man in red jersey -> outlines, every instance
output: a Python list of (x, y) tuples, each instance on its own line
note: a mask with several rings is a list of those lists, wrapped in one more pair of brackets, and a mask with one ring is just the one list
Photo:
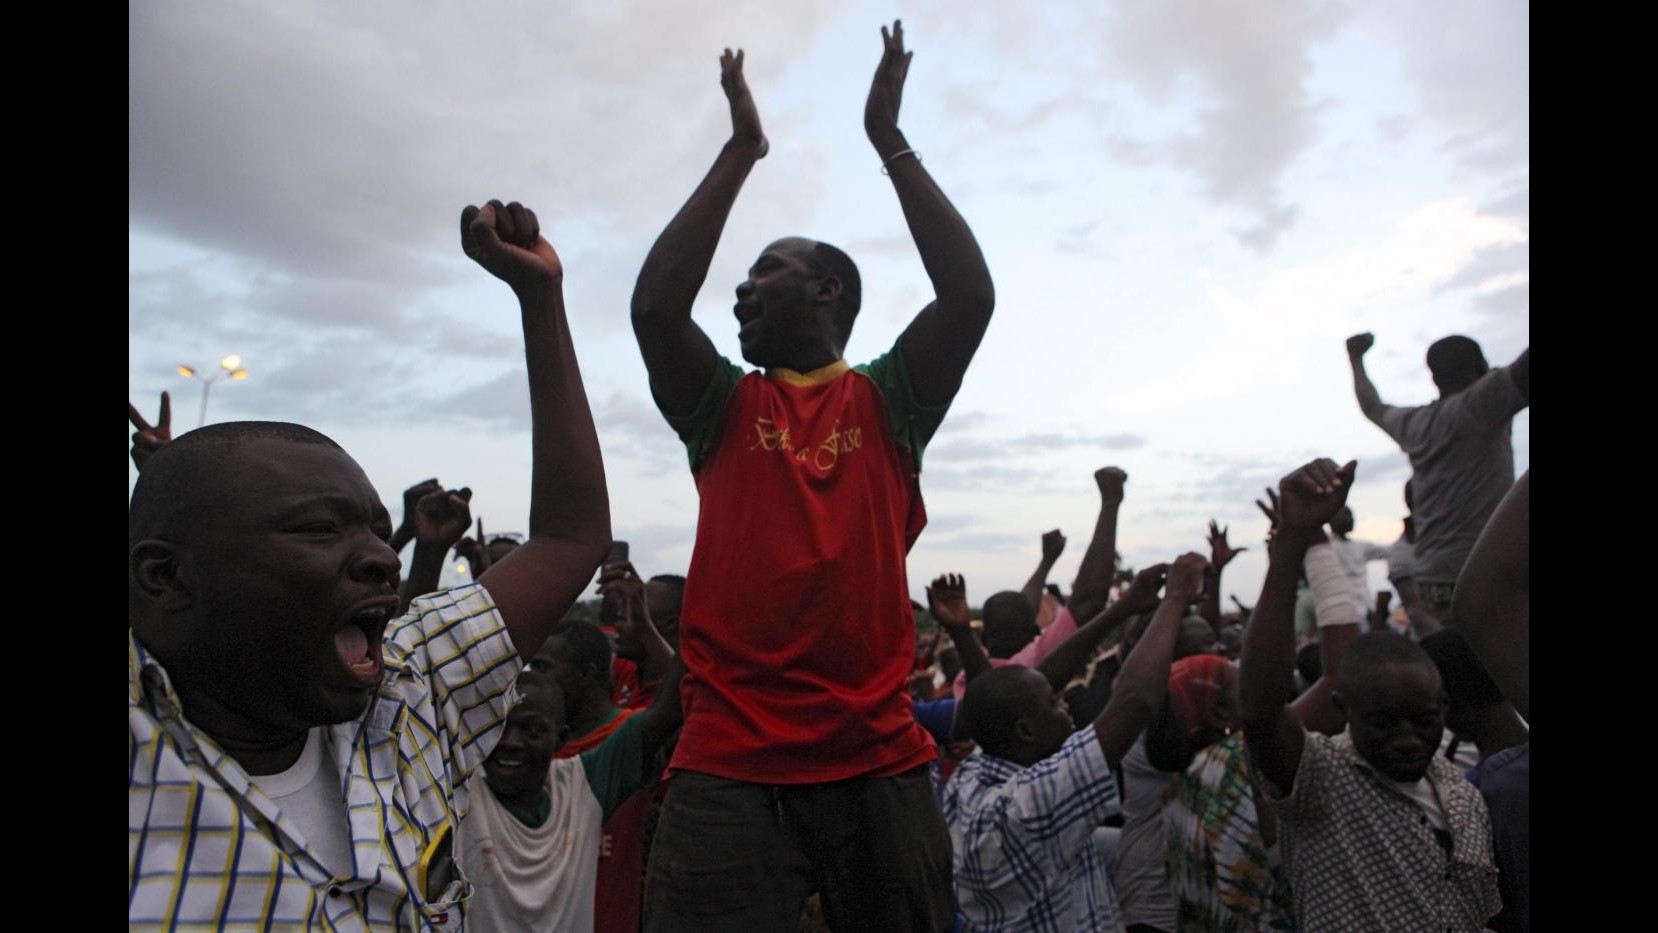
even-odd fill
[(935, 295), (888, 352), (855, 370), (841, 358), (861, 299), (857, 268), (844, 253), (826, 244), (792, 236), (767, 246), (735, 293), (742, 356), (765, 371), (746, 373), (719, 355), (690, 312), (741, 184), (768, 148), (737, 52), (721, 59), (734, 130), (709, 173), (652, 248), (636, 284), (631, 315), (658, 406), (686, 444), (701, 501), (697, 540), (684, 593), (679, 646), (688, 671), (682, 687), (685, 725), (670, 766), (674, 773), (650, 858), (646, 930), (793, 929), (805, 898), (817, 891), (832, 929), (943, 930), (952, 920), (949, 841), (925, 768), (937, 751), (912, 714), (904, 688), (915, 646), (904, 559), (926, 522), (917, 480), (924, 447), (941, 422), (989, 321), (995, 296), (984, 258), (966, 224), (930, 177), (896, 124), (909, 57), (895, 23), (865, 104), (865, 130), (893, 184)]

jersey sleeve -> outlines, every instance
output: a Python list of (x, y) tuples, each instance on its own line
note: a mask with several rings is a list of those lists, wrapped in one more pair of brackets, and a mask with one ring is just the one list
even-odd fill
[(745, 375), (744, 371), (722, 356), (716, 364), (708, 384), (694, 410), (685, 416), (675, 416), (662, 409), (659, 401), (658, 408), (686, 448), (691, 468), (695, 471), (717, 441), (726, 405), (737, 385)]
[(590, 787), (606, 818), (633, 794), (651, 782), (650, 768), (644, 757), (641, 732), (641, 713), (628, 717), (603, 743), (579, 756)]
[(924, 406), (915, 399), (911, 382), (900, 346), (896, 343), (888, 352), (854, 369), (873, 381), (881, 392), (885, 402), (893, 435), (899, 445), (910, 451), (919, 471), (925, 447), (939, 428), (949, 407), (950, 401), (934, 406)]

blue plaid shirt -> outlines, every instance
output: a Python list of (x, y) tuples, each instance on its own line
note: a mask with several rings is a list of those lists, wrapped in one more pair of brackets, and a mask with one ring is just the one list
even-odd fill
[(164, 669), (129, 632), (129, 930), (439, 930), (460, 928), (468, 893), (464, 880), (453, 896), (428, 902), (420, 888), (438, 830), (467, 813), (466, 780), (498, 739), (507, 706), (507, 689), (522, 663), (485, 588), (474, 584), (418, 598), (384, 636), (384, 680), (362, 718), (327, 728), (331, 754), (340, 767), (354, 862), (333, 876), (289, 819), (207, 735), (185, 720)]
[(1056, 754), (1026, 768), (976, 750), (958, 768), (944, 791), (943, 810), (951, 833), (956, 894), (969, 929), (1063, 933), (1117, 930), (1115, 903), (1106, 867), (1090, 837), (1093, 830), (1119, 811), (1118, 792), (1092, 725), (1072, 735)]

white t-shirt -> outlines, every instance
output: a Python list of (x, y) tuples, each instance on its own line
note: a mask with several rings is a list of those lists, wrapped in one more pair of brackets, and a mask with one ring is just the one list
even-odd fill
[(595, 890), (603, 811), (590, 786), (580, 757), (552, 760), (546, 784), (552, 804), (547, 818), (539, 827), (528, 827), (511, 814), (487, 787), (483, 767), (471, 777), (471, 809), (461, 822), (457, 837), (458, 862), (474, 889), (467, 907), (467, 927), (479, 931), (546, 931), (550, 933), (585, 933), (594, 929)]
[(298, 761), (285, 771), (270, 775), (249, 775), (250, 782), (259, 787), (294, 824), (325, 867), (337, 876), (350, 875), (354, 864), (345, 804), (341, 792), (341, 776), (328, 748), (326, 727), (314, 727), (308, 732), (304, 749)]
[(1159, 771), (1151, 765), (1145, 746), (1146, 739), (1143, 731), (1121, 761), (1124, 793), (1122, 809), (1125, 822), (1118, 845), (1113, 884), (1124, 925), (1147, 924), (1161, 929), (1174, 930), (1177, 924), (1177, 902), (1166, 872), (1167, 836), (1163, 814), (1163, 793), (1178, 776)]

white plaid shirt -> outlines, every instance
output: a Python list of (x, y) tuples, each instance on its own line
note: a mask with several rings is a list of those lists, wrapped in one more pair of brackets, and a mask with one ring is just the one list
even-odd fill
[(422, 859), (441, 826), (454, 823), (467, 811), (466, 779), (493, 747), (505, 719), (507, 689), (522, 665), (487, 591), (474, 584), (419, 598), (387, 631), (384, 647), (385, 677), (362, 718), (326, 729), (330, 752), (340, 766), (355, 865), (342, 876), (331, 876), (298, 831), (235, 761), (178, 713), (178, 700), (158, 662), (129, 634), (129, 929), (242, 929), (403, 930), (459, 928), (464, 916), (464, 897), (428, 905), (420, 888)]
[(976, 750), (957, 768), (945, 790), (943, 809), (952, 839), (954, 877), (959, 906), (971, 929), (1065, 933), (1117, 930), (1118, 924), (1108, 872), (1091, 838), (1092, 831), (1119, 810), (1118, 791), (1092, 725), (1072, 735), (1057, 753), (1027, 768)]

